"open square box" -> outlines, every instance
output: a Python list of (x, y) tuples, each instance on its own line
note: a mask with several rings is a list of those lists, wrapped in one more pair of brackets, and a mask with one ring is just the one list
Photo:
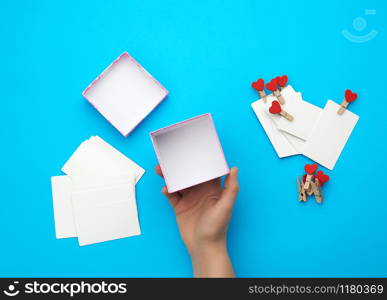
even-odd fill
[(164, 99), (169, 92), (159, 83), (138, 63), (125, 51), (109, 66), (83, 91), (82, 95), (122, 134), (126, 136)]
[(229, 173), (229, 168), (224, 155), (211, 115), (207, 113), (175, 124), (155, 131), (150, 133), (152, 141), (167, 187), (169, 194), (224, 175)]

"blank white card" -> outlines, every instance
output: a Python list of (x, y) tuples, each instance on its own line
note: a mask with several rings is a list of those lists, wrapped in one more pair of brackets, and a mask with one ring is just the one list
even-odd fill
[(315, 124), (302, 150), (303, 154), (318, 163), (331, 170), (333, 169), (349, 137), (359, 118), (357, 115), (347, 110), (341, 115), (336, 113), (341, 106), (331, 100), (328, 101), (319, 118)]

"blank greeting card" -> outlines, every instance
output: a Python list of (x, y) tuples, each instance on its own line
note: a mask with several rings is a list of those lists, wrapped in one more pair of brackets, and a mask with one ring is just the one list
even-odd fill
[(137, 62), (125, 51), (100, 75), (88, 86), (82, 94), (111, 124), (126, 137), (168, 94), (167, 90), (155, 79)]
[(348, 110), (346, 110), (341, 116), (337, 112), (340, 107), (340, 105), (330, 100), (328, 100), (327, 104), (316, 122), (309, 135), (302, 151), (304, 155), (327, 168), (331, 170), (333, 169), (347, 141), (359, 118), (360, 117)]

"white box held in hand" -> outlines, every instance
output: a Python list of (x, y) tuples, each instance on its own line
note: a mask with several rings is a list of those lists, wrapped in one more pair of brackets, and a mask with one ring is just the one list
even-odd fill
[(229, 168), (222, 149), (212, 118), (210, 114), (204, 114), (175, 124), (155, 131), (150, 133), (152, 141), (167, 187), (169, 193), (175, 192), (222, 176), (229, 173)]
[(125, 51), (100, 75), (86, 88), (82, 94), (116, 129), (126, 136), (167, 96), (168, 91)]

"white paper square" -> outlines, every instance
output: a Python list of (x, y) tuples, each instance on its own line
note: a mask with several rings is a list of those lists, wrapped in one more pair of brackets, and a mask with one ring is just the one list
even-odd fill
[(76, 237), (76, 230), (74, 221), (71, 201), (72, 185), (71, 179), (67, 176), (51, 176), (52, 190), (54, 213), (56, 237), (56, 239), (65, 238)]
[(62, 168), (62, 171), (68, 175), (73, 176), (80, 176), (100, 174), (102, 175), (115, 174), (125, 174), (129, 172), (133, 173), (137, 182), (146, 171), (99, 137), (95, 136), (82, 143), (76, 150)]
[(166, 127), (151, 133), (152, 140), (166, 183), (168, 190), (170, 193), (184, 189), (212, 179), (217, 178), (229, 173), (229, 168), (224, 155), (213, 121), (210, 114), (206, 114)]
[(117, 59), (83, 92), (83, 96), (118, 130), (125, 136), (129, 134), (167, 95), (167, 90), (162, 86), (142, 67), (126, 52)]
[(135, 198), (134, 179), (129, 183), (116, 182), (118, 183), (109, 182), (105, 186), (101, 186), (97, 183), (90, 186), (90, 182), (81, 184), (77, 183), (72, 195), (72, 202), (77, 233), (80, 246), (128, 237), (141, 234), (137, 211), (137, 207)]
[(341, 115), (336, 113), (341, 106), (331, 100), (328, 101), (325, 107), (311, 131), (303, 148), (303, 154), (316, 162), (329, 169), (332, 171), (349, 137), (359, 118), (357, 115), (347, 110)]

